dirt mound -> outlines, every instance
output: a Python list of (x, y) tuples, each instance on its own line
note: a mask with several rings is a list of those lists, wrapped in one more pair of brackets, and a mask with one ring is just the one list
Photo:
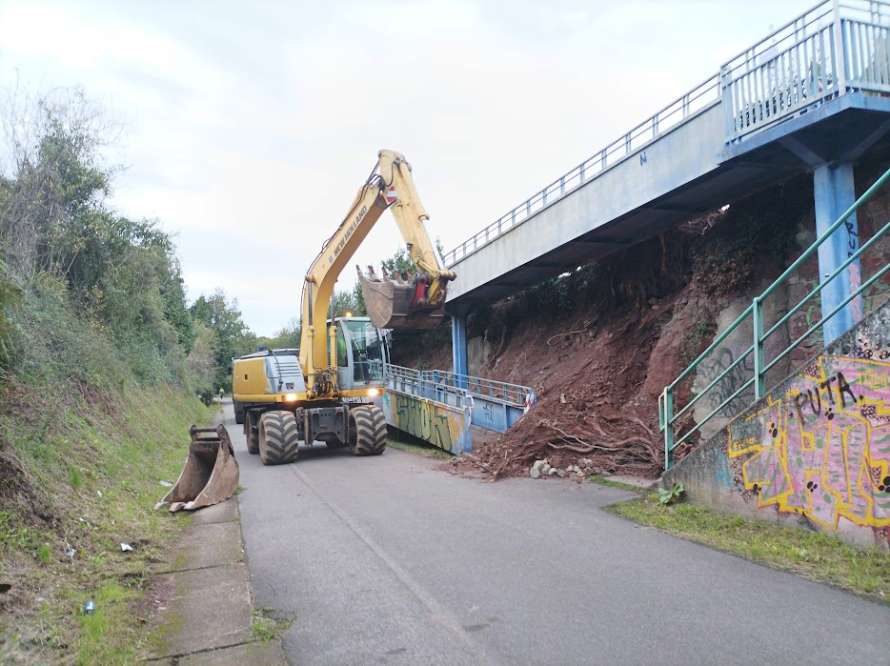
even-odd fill
[[(480, 473), (491, 478), (528, 474), (532, 462), (546, 458), (561, 469), (585, 459), (592, 471), (657, 477), (663, 466), (663, 437), (658, 427), (657, 401), (661, 392), (715, 337), (718, 318), (736, 303), (748, 301), (776, 276), (813, 240), (812, 187), (805, 176), (690, 220), (592, 265), (578, 268), (501, 302), (475, 311), (468, 321), (470, 373), (534, 387), (540, 400), (509, 432), (485, 442), (451, 466), (461, 473)], [(402, 345), (394, 341), (400, 364), (430, 368), (450, 363), (450, 341), (439, 331), (438, 338), (420, 337)], [(692, 381), (678, 387), (677, 402), (685, 402), (692, 390)], [(868, 236), (860, 219), (861, 238)]]

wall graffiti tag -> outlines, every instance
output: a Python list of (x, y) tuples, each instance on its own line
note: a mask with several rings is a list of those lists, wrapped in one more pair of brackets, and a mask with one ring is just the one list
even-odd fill
[(728, 429), (727, 452), (735, 483), (745, 499), (756, 502), (758, 508), (774, 507), (781, 513), (794, 513), (804, 516), (817, 527), (830, 531), (843, 527), (842, 523), (882, 530), (890, 526), (890, 362), (878, 359), (823, 355), (810, 365), (778, 398), (769, 396), (763, 408), (730, 424)]
[(389, 425), (447, 451), (458, 454), (470, 449), (470, 415), (463, 410), (454, 408), (420, 397), (389, 390), (383, 395), (383, 409)]

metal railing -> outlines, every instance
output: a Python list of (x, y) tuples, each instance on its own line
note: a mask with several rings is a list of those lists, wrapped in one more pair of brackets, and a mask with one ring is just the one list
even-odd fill
[[(736, 400), (746, 400), (745, 408), (760, 400), (772, 386), (766, 387), (767, 373), (783, 360), (791, 361), (790, 355), (809, 337), (850, 304), (854, 304), (864, 317), (870, 309), (860, 307), (864, 294), (881, 279), (890, 268), (890, 264), (882, 259), (875, 272), (828, 312), (821, 312), (820, 318), (806, 327), (805, 331), (781, 349), (774, 350), (772, 358), (767, 358), (765, 343), (773, 335), (782, 329), (786, 330), (793, 317), (801, 312), (806, 304), (837, 278), (848, 278), (844, 273), (890, 231), (890, 221), (875, 231), (872, 237), (853, 252), (832, 272), (823, 276), (816, 286), (769, 327), (765, 327), (763, 305), (767, 298), (799, 273), (801, 267), (818, 252), (819, 247), (844, 225), (847, 219), (872, 198), (890, 179), (889, 169), (808, 248), (715, 339), (660, 395), (658, 408), (660, 429), (664, 432), (665, 470), (670, 468), (673, 451), (682, 444)], [(702, 389), (693, 393), (691, 398), (680, 410), (675, 410), (674, 399), (681, 382), (690, 379), (693, 372), (719, 351), (730, 336), (742, 326), (750, 324), (752, 331), (751, 343), (729, 363), (720, 365), (721, 371)], [(721, 392), (711, 404), (718, 403), (700, 419), (692, 419), (691, 409), (706, 395), (719, 388)], [(695, 424), (681, 434), (675, 433), (675, 427), (684, 417)], [(734, 383), (727, 390), (722, 384), (728, 378)], [(753, 368), (746, 365), (745, 361), (753, 356)], [(789, 368), (785, 376), (794, 370)]]
[(472, 406), (472, 398), (467, 390), (425, 378), (422, 371), (392, 364), (375, 361), (374, 363), (379, 364), (384, 383), (389, 389), (437, 401), (450, 406), (460, 408), (468, 408)]
[(484, 247), (608, 170), (633, 156), (668, 132), (719, 103), (723, 104), (726, 126), (725, 141), (731, 143), (779, 121), (800, 113), (830, 98), (853, 89), (890, 93), (890, 2), (882, 0), (826, 0), (781, 27), (722, 66), (719, 72), (663, 108), (445, 254), (442, 260), (450, 267)]
[(451, 401), (449, 396), (461, 396), (478, 397), (498, 401), (511, 406), (526, 409), (536, 400), (535, 392), (530, 387), (440, 370), (421, 370), (375, 361), (379, 368), (379, 372), (385, 382), (399, 390), (437, 399), (437, 395), (444, 395), (446, 404), (463, 405), (456, 399)]
[(865, 90), (883, 92), (890, 90), (890, 61), (887, 45), (889, 35), (890, 3), (880, 0), (825, 0), (775, 31), (722, 66), (720, 77), (728, 143), (732, 142), (850, 90)]
[(532, 404), (536, 399), (535, 393), (530, 387), (494, 380), (439, 370), (425, 370), (420, 373), (426, 379), (434, 382), (465, 389), (472, 395), (494, 399), (516, 407), (525, 408)]
[(662, 135), (720, 102), (720, 78), (716, 74), (678, 98), (552, 182), (453, 249), (445, 253), (443, 257), (446, 266), (451, 266), (532, 217), (539, 212), (638, 152), (656, 140)]

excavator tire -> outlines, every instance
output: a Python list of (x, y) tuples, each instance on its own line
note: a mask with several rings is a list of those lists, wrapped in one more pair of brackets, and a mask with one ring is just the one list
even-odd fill
[(255, 412), (246, 412), (243, 421), (246, 444), (248, 453), (255, 455), (259, 453), (259, 440), (257, 424), (258, 414)]
[(233, 407), (235, 422), (236, 424), (241, 425), (244, 423), (245, 415), (245, 411), (243, 406), (237, 401), (233, 401)]
[(350, 434), (353, 454), (358, 456), (381, 455), (386, 447), (386, 439), (387, 431), (384, 413), (377, 405), (364, 405), (350, 410), (351, 425)]
[(272, 465), (285, 464), (295, 461), (298, 455), (299, 435), (297, 423), (293, 413), (284, 410), (268, 411), (262, 415), (259, 422), (259, 455), (263, 465)]

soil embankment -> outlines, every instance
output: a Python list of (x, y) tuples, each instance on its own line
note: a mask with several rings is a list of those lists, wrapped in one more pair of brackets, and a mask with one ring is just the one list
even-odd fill
[[(663, 438), (658, 428), (657, 403), (661, 391), (709, 345), (717, 333), (816, 239), (812, 186), (809, 176), (802, 176), (692, 219), (592, 265), (584, 266), (472, 314), (468, 324), (470, 374), (533, 386), (540, 399), (526, 417), (507, 433), (488, 442), (458, 462), (457, 467), (477, 469), (494, 478), (528, 473), (530, 463), (544, 457), (560, 468), (579, 463), (586, 472), (658, 476), (662, 467)], [(450, 339), (446, 330), (415, 337), (400, 335), (394, 340), (394, 362), (416, 367), (450, 367)], [(814, 259), (776, 295), (768, 308), (774, 321), (813, 287), (819, 275)], [(882, 192), (859, 215), (860, 243), (886, 222), (890, 198)], [(722, 369), (723, 358), (701, 366), (679, 389), (678, 402), (682, 403)], [(818, 298), (792, 318), (773, 344), (799, 336), (818, 315)], [(875, 163), (859, 169), (857, 188), (861, 193), (887, 165)], [(886, 242), (863, 263), (863, 276), (870, 275), (871, 265), (889, 252)], [(794, 361), (811, 354), (819, 341), (814, 337), (797, 352)], [(869, 299), (886, 298), (888, 285), (879, 283)], [(703, 417), (698, 408), (688, 418)]]

